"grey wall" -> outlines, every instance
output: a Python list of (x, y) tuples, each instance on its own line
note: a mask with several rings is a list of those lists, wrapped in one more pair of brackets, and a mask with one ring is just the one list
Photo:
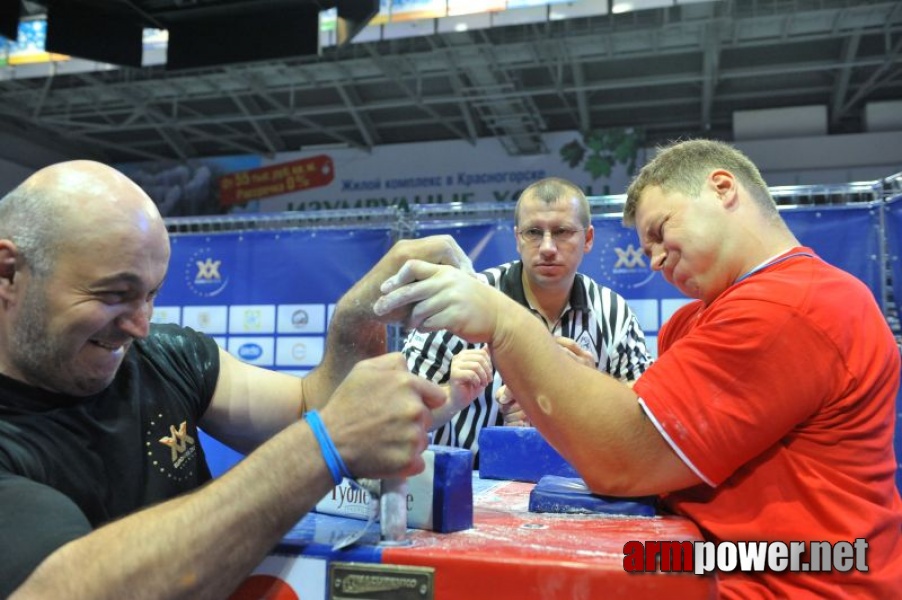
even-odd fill
[(737, 141), (736, 146), (748, 155), (756, 164), (769, 185), (835, 184), (879, 179), (902, 171), (902, 131), (860, 134), (793, 138), (772, 140)]
[[(749, 140), (736, 142), (736, 146), (746, 153), (758, 166), (769, 185), (837, 184), (878, 179), (902, 172), (902, 131), (764, 140)], [(48, 164), (74, 158), (92, 158), (68, 156), (62, 152), (0, 133), (0, 196), (6, 193), (37, 169)], [(624, 190), (612, 190), (613, 194)]]

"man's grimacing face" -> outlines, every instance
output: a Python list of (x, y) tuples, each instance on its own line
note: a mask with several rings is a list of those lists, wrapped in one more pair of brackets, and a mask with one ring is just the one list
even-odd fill
[(7, 362), (13, 370), (9, 375), (33, 385), (58, 392), (81, 396), (99, 393), (111, 383), (133, 341), (147, 335), (153, 302), (165, 276), (169, 257), (168, 236), (160, 225), (112, 223), (110, 228), (85, 240), (76, 252), (60, 253), (49, 276), (38, 279), (27, 273), (20, 273), (24, 287), (17, 302), (17, 311), (11, 322), (7, 352)]
[(635, 226), (643, 250), (649, 258), (651, 269), (660, 271), (666, 280), (687, 297), (701, 299), (707, 303), (713, 300), (732, 280), (726, 280), (718, 268), (725, 229), (722, 206), (715, 193), (706, 188), (695, 199), (678, 192), (665, 192), (660, 186), (649, 186), (643, 190), (637, 205)]

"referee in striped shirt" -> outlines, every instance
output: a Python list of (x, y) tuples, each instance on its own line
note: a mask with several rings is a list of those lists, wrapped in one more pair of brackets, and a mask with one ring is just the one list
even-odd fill
[[(522, 192), (516, 205), (514, 233), (520, 259), (484, 271), (476, 276), (531, 310), (543, 322), (562, 348), (575, 359), (625, 382), (632, 382), (644, 372), (651, 361), (642, 331), (634, 314), (621, 296), (577, 271), (584, 255), (592, 249), (594, 237), (588, 201), (578, 186), (559, 178), (546, 178), (532, 184)], [(493, 368), (486, 348), (475, 346), (446, 331), (423, 333), (413, 330), (407, 338), (403, 351), (412, 372), (444, 386), (449, 398), (444, 407), (434, 412), (434, 443), (471, 449), (478, 460), (478, 437), (482, 427), (529, 424)]]

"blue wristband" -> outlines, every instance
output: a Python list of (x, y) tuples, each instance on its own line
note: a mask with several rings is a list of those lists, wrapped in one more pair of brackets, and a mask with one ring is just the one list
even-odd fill
[(308, 423), (321, 448), (321, 453), (332, 476), (333, 481), (335, 485), (339, 485), (342, 481), (344, 477), (351, 477), (349, 470), (342, 459), (328, 433), (317, 410), (309, 410), (305, 415), (305, 419)]

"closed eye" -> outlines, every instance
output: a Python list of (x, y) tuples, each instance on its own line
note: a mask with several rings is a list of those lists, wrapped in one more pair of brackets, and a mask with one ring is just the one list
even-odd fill
[[(131, 302), (140, 298), (140, 295), (131, 290), (102, 290), (93, 292), (99, 300), (109, 305), (119, 304)], [(143, 302), (152, 302), (158, 295), (160, 289), (155, 289), (148, 293)]]
[(127, 296), (129, 293), (128, 291), (108, 290), (95, 292), (95, 295), (103, 302), (107, 304), (118, 304), (126, 301)]
[(669, 219), (669, 217), (665, 217), (652, 229), (648, 233), (648, 237), (650, 242), (658, 243), (663, 241), (663, 231), (665, 225)]

